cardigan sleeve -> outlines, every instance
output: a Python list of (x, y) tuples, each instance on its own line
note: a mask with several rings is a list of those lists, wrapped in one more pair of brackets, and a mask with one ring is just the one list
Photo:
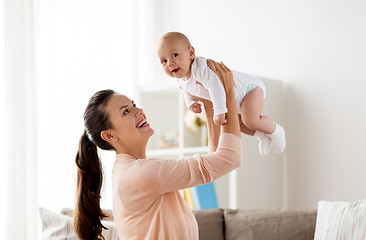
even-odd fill
[(164, 193), (187, 188), (208, 183), (226, 174), (240, 166), (242, 160), (241, 149), (241, 138), (235, 135), (228, 133), (223, 133), (220, 138), (219, 145), (216, 152), (203, 155), (197, 154), (191, 157), (186, 157), (179, 160), (163, 160), (159, 166), (158, 179), (158, 183), (159, 193)]
[(198, 154), (180, 159), (164, 159), (160, 158), (136, 159), (127, 154), (119, 155), (115, 164), (113, 171), (113, 183), (117, 198), (121, 200), (124, 206), (131, 211), (138, 211), (149, 208), (156, 199), (166, 193), (173, 192), (178, 190), (208, 183), (226, 174), (240, 166), (242, 157), (241, 150), (241, 138), (230, 133), (221, 134), (217, 150), (215, 152), (202, 155)]

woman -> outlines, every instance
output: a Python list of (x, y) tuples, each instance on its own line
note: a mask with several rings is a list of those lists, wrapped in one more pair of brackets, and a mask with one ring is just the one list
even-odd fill
[[(233, 79), (231, 71), (223, 64), (208, 60), (208, 65), (218, 75), (224, 86), (227, 97), (227, 123), (222, 126), (222, 132), (216, 152), (203, 155), (196, 155), (192, 157), (186, 157), (178, 161), (158, 158), (146, 159), (146, 147), (148, 140), (154, 132), (150, 127), (142, 110), (136, 107), (133, 101), (122, 95), (116, 94), (111, 90), (99, 91), (91, 98), (84, 114), (85, 131), (80, 140), (79, 150), (75, 160), (78, 167), (77, 194), (77, 202), (75, 212), (75, 229), (81, 239), (102, 239), (101, 232), (103, 227), (101, 221), (105, 216), (100, 207), (100, 193), (103, 176), (96, 146), (106, 150), (113, 149), (116, 153), (116, 159), (113, 169), (113, 213), (116, 226), (120, 239), (198, 239), (198, 226), (194, 216), (188, 205), (182, 198), (178, 190), (211, 182), (238, 167), (241, 163), (241, 137), (235, 100)], [(210, 102), (203, 100), (208, 117), (209, 138), (212, 139), (214, 125), (212, 119), (213, 110)], [(216, 146), (209, 148), (215, 150)]]

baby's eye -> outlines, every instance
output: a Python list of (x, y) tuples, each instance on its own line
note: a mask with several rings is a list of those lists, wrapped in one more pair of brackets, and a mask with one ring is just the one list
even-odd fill
[(176, 53), (172, 55), (173, 57), (174, 58), (175, 58), (179, 55)]
[(137, 106), (134, 102), (133, 105), (133, 107), (136, 107)]
[(164, 59), (164, 60), (161, 61), (161, 64), (164, 64), (168, 61)]

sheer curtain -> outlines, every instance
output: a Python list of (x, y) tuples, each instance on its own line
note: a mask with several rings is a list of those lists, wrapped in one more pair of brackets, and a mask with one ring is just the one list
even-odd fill
[[(134, 1), (107, 0), (108, 1), (72, 0), (55, 1), (49, 0), (39, 1), (38, 56), (38, 92), (37, 97), (38, 107), (38, 171), (39, 205), (58, 212), (64, 207), (73, 208), (75, 203), (76, 168), (74, 160), (78, 147), (78, 142), (83, 130), (83, 120), (82, 116), (89, 99), (96, 91), (109, 88), (133, 98), (136, 81), (136, 50), (135, 5)], [(110, 170), (113, 163), (113, 153), (102, 152), (106, 175), (104, 192), (110, 189)], [(107, 193), (103, 199), (103, 203), (108, 204), (112, 193)]]
[[(37, 33), (38, 71), (37, 103), (38, 109), (37, 133), (38, 151), (38, 205), (58, 212), (64, 207), (73, 208), (75, 203), (76, 169), (74, 161), (78, 146), (79, 139), (84, 129), (82, 116), (89, 99), (96, 91), (109, 88), (126, 95), (133, 99), (137, 98), (138, 72), (145, 70), (144, 66), (138, 66), (137, 44), (138, 32), (137, 28), (138, 16), (138, 1), (105, 0), (101, 1), (79, 0), (39, 0), (38, 29)], [(111, 182), (111, 171), (114, 161), (114, 152), (100, 151), (104, 168), (105, 177), (101, 203), (103, 208), (111, 208), (112, 197)], [(150, 53), (155, 50), (149, 49)]]
[[(2, 17), (0, 19), (0, 132), (3, 133), (5, 132), (5, 117), (4, 119), (5, 111), (5, 74), (4, 63), (5, 59), (4, 54), (5, 47), (4, 46), (4, 18)], [(7, 193), (7, 158), (5, 150), (6, 149), (5, 144), (6, 142), (4, 137), (0, 137), (0, 155), (1, 153), (0, 162), (0, 186), (3, 192), (3, 193)], [(5, 235), (6, 219), (5, 217), (0, 217), (0, 239), (5, 239)], [(6, 213), (7, 197), (0, 197), (0, 212)], [(0, 16), (4, 15), (3, 8), (4, 2), (0, 0)]]
[(2, 239), (37, 239), (37, 178), (36, 169), (37, 163), (35, 126), (36, 120), (34, 64), (35, 64), (34, 45), (34, 4), (32, 0), (1, 0), (1, 8), (2, 18), (0, 22), (1, 27), (1, 51), (0, 69), (1, 77), (1, 105), (0, 109), (2, 138), (1, 147), (1, 188), (4, 194), (1, 198), (1, 227), (0, 231)]
[[(0, 186), (4, 195), (0, 199), (0, 229), (0, 239), (40, 239), (38, 207), (44, 207), (57, 212), (66, 207), (74, 208), (75, 196), (76, 169), (74, 161), (79, 139), (83, 130), (83, 120), (82, 116), (88, 100), (98, 90), (110, 88), (138, 101), (138, 90), (139, 82), (151, 84), (160, 70), (156, 56), (155, 43), (160, 32), (155, 32), (156, 20), (156, 7), (162, 0), (61, 0), (0, 0), (0, 30), (0, 131), (4, 134), (0, 141), (1, 164), (0, 171)], [(102, 198), (102, 208), (111, 208), (111, 170), (114, 159), (114, 153), (100, 151), (105, 169), (105, 180)]]

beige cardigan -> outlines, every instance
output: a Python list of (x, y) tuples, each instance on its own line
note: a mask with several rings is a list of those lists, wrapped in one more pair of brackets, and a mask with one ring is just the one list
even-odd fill
[(228, 173), (241, 165), (241, 140), (238, 136), (228, 133), (223, 133), (220, 138), (219, 146), (216, 152), (204, 155), (196, 155), (177, 160), (156, 158), (146, 159), (137, 159), (127, 154), (117, 154), (115, 163), (113, 169), (112, 183), (113, 187), (113, 213), (116, 226), (120, 239), (133, 239), (137, 240), (144, 239), (159, 239), (163, 240), (182, 239), (198, 240), (198, 227), (194, 215), (188, 205), (182, 197), (178, 190), (208, 183)]

